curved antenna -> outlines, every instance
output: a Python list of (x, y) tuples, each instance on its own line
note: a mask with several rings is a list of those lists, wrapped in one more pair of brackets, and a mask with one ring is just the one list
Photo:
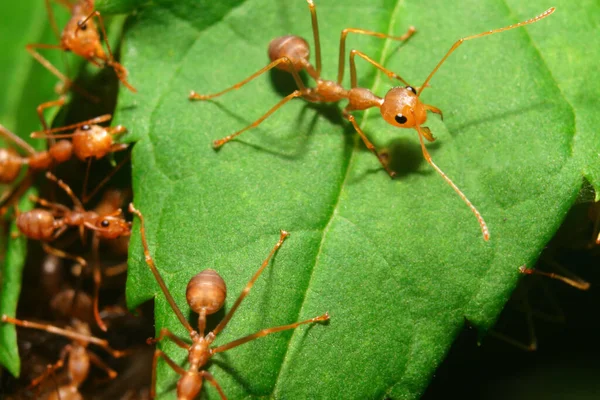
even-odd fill
[(47, 173), (46, 171), (46, 178), (53, 181), (66, 192), (66, 193), (72, 200), (74, 204), (76, 209), (84, 210), (85, 209), (83, 205), (80, 200), (76, 197), (72, 191), (72, 189), (64, 182), (56, 177), (55, 175), (48, 171)]
[(420, 96), (433, 76), (450, 55), (462, 44), (466, 41), (478, 38), (497, 33), (516, 28), (526, 25), (534, 23), (550, 15), (555, 11), (555, 7), (552, 7), (547, 10), (541, 14), (535, 17), (519, 23), (496, 29), (484, 32), (479, 34), (466, 37), (460, 39), (455, 43), (432, 71), (424, 82), (421, 86), (417, 96)]

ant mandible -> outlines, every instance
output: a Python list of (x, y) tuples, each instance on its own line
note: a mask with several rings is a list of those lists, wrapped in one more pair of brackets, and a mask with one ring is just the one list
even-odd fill
[(245, 287), (229, 311), (214, 330), (205, 335), (206, 319), (207, 315), (214, 314), (223, 307), (227, 293), (225, 282), (217, 272), (211, 269), (207, 269), (194, 276), (189, 282), (186, 289), (186, 297), (188, 304), (193, 311), (199, 314), (198, 321), (198, 330), (193, 329), (175, 302), (153, 261), (145, 235), (144, 216), (131, 203), (128, 210), (140, 218), (140, 230), (144, 251), (145, 259), (149, 267), (167, 300), (179, 320), (189, 333), (192, 344), (189, 344), (175, 335), (166, 328), (161, 328), (159, 337), (155, 339), (149, 339), (148, 343), (155, 343), (167, 338), (179, 347), (188, 351), (189, 367), (186, 371), (160, 350), (156, 349), (153, 360), (153, 372), (151, 388), (151, 397), (155, 398), (156, 369), (158, 358), (162, 357), (172, 369), (181, 376), (177, 385), (177, 398), (190, 400), (195, 398), (202, 388), (203, 380), (208, 380), (218, 391), (222, 400), (226, 399), (224, 392), (213, 376), (207, 370), (200, 370), (210, 359), (214, 354), (223, 352), (258, 338), (277, 332), (294, 329), (300, 325), (329, 320), (329, 313), (311, 319), (287, 325), (265, 329), (223, 345), (215, 347), (210, 347), (216, 337), (226, 326), (256, 281), (289, 234), (285, 231), (281, 231), (279, 240)]
[[(350, 111), (360, 111), (375, 107), (379, 108), (382, 117), (390, 125), (401, 128), (412, 128), (417, 131), (422, 152), (425, 159), (457, 193), (475, 215), (480, 225), (484, 240), (488, 241), (490, 236), (488, 226), (479, 212), (466, 196), (433, 161), (424, 143), (424, 139), (431, 142), (435, 140), (429, 128), (424, 126), (428, 111), (438, 114), (442, 117), (442, 111), (434, 106), (422, 103), (419, 98), (432, 77), (451, 54), (466, 41), (512, 29), (536, 22), (552, 14), (556, 8), (551, 8), (534, 18), (512, 25), (459, 39), (439, 62), (420, 87), (411, 86), (400, 76), (386, 68), (358, 50), (351, 50), (349, 59), (351, 80), (351, 89), (347, 90), (342, 85), (344, 72), (345, 40), (348, 33), (354, 33), (394, 40), (406, 40), (416, 31), (412, 27), (402, 36), (397, 37), (356, 28), (346, 28), (341, 32), (338, 74), (337, 81), (325, 80), (321, 78), (321, 51), (316, 9), (313, 0), (307, 0), (311, 16), (316, 58), (316, 68), (309, 63), (309, 46), (306, 40), (298, 36), (289, 35), (277, 38), (270, 42), (268, 52), (271, 63), (242, 81), (220, 92), (204, 96), (193, 91), (189, 95), (189, 100), (206, 100), (215, 98), (240, 87), (273, 68), (277, 68), (291, 73), (298, 87), (294, 92), (284, 98), (261, 117), (246, 127), (213, 143), (215, 148), (219, 148), (244, 132), (257, 126), (278, 109), (293, 98), (301, 97), (310, 102), (336, 102), (346, 99), (348, 103), (341, 113), (351, 123), (369, 150), (376, 156), (383, 167), (393, 179), (396, 173), (389, 168), (386, 156), (380, 154), (361, 129)], [(386, 74), (389, 78), (399, 80), (404, 86), (392, 87), (382, 99), (368, 89), (357, 87), (355, 60), (356, 55)], [(299, 75), (300, 70), (305, 70), (316, 82), (317, 86), (313, 88), (306, 88)]]
[[(136, 92), (135, 88), (127, 82), (127, 70), (115, 60), (108, 39), (104, 23), (100, 12), (94, 10), (94, 0), (78, 0), (74, 3), (69, 0), (55, 0), (57, 4), (66, 8), (72, 16), (60, 35), (49, 0), (45, 0), (46, 6), (53, 31), (61, 43), (57, 45), (43, 44), (26, 44), (26, 50), (41, 64), (64, 83), (67, 89), (74, 83), (62, 73), (35, 49), (54, 49), (66, 52), (70, 51), (84, 58), (89, 62), (98, 67), (112, 67), (119, 79), (131, 92)], [(107, 51), (103, 49), (96, 25), (92, 18), (96, 17), (106, 45)]]
[[(124, 236), (129, 236), (131, 231), (131, 223), (126, 221), (123, 217), (121, 208), (110, 214), (101, 215), (93, 211), (86, 211), (81, 201), (75, 196), (70, 187), (51, 173), (47, 172), (46, 177), (55, 182), (64, 190), (74, 203), (74, 208), (70, 209), (62, 204), (52, 203), (44, 199), (33, 197), (31, 199), (47, 209), (35, 209), (21, 213), (17, 213), (16, 224), (20, 232), (28, 238), (40, 241), (45, 252), (61, 258), (74, 260), (84, 267), (87, 266), (87, 261), (81, 257), (69, 254), (62, 250), (52, 247), (47, 243), (57, 239), (70, 227), (79, 227), (80, 235), (83, 239), (86, 228), (94, 231), (94, 243), (96, 247), (98, 239), (112, 239)], [(94, 269), (93, 273), (94, 279), (94, 315), (98, 325), (103, 331), (108, 330), (99, 315), (98, 308), (98, 294), (101, 281), (101, 274), (98, 263), (94, 263)]]

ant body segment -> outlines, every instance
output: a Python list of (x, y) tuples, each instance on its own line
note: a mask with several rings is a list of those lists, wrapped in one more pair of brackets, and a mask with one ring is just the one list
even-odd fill
[[(399, 40), (407, 40), (416, 30), (412, 27), (403, 35), (398, 37), (376, 32), (353, 28), (344, 29), (341, 35), (338, 74), (337, 81), (325, 80), (321, 78), (321, 52), (316, 10), (313, 0), (307, 0), (311, 16), (316, 58), (316, 68), (309, 61), (309, 45), (302, 37), (289, 35), (277, 38), (270, 42), (268, 52), (271, 63), (245, 79), (222, 91), (204, 96), (193, 91), (189, 95), (189, 100), (209, 100), (220, 96), (232, 90), (237, 89), (266, 72), (274, 68), (284, 70), (292, 74), (298, 88), (283, 99), (253, 123), (234, 133), (212, 143), (215, 148), (219, 148), (244, 132), (257, 126), (282, 106), (294, 98), (301, 97), (310, 102), (338, 102), (345, 99), (349, 102), (342, 111), (343, 116), (351, 123), (368, 149), (376, 156), (383, 167), (393, 179), (395, 172), (388, 167), (387, 157), (380, 154), (359, 126), (351, 112), (364, 110), (375, 107), (379, 109), (382, 117), (388, 124), (400, 128), (411, 128), (416, 130), (424, 158), (453, 189), (473, 212), (479, 222), (484, 240), (489, 240), (489, 230), (482, 216), (466, 196), (433, 161), (425, 145), (424, 140), (431, 142), (436, 140), (428, 127), (423, 126), (427, 118), (427, 112), (438, 114), (442, 117), (442, 111), (434, 106), (422, 103), (420, 97), (433, 76), (450, 55), (464, 42), (537, 22), (553, 13), (555, 9), (551, 8), (534, 18), (515, 24), (459, 39), (442, 58), (420, 86), (412, 86), (400, 76), (386, 68), (358, 50), (351, 50), (349, 58), (351, 82), (351, 88), (347, 89), (342, 86), (344, 72), (345, 40), (348, 33), (362, 34), (384, 39)], [(357, 87), (355, 59), (356, 55), (368, 62), (391, 78), (400, 81), (404, 85), (391, 88), (384, 97), (379, 97), (368, 89)], [(316, 88), (306, 88), (299, 75), (300, 70), (305, 70), (316, 82)]]
[[(73, 193), (70, 187), (61, 180), (57, 179), (52, 173), (47, 172), (46, 177), (55, 182), (64, 190), (74, 203), (74, 208), (70, 209), (62, 204), (52, 203), (36, 197), (31, 199), (46, 208), (40, 208), (17, 214), (16, 223), (19, 231), (28, 238), (40, 241), (45, 252), (62, 258), (72, 259), (83, 266), (87, 266), (87, 261), (81, 257), (72, 255), (51, 246), (47, 243), (59, 238), (69, 227), (78, 227), (83, 239), (86, 228), (95, 232), (93, 241), (96, 252), (99, 239), (111, 239), (130, 235), (131, 223), (124, 220), (121, 208), (107, 215), (101, 215), (93, 211), (86, 211), (82, 203)], [(98, 308), (98, 293), (101, 280), (101, 274), (98, 263), (94, 262), (94, 313), (98, 326), (104, 331), (108, 330), (99, 315)]]
[[(73, 3), (69, 0), (54, 0), (69, 11), (72, 15), (61, 34), (59, 32), (49, 0), (45, 0), (52, 28), (60, 44), (56, 45), (44, 44), (28, 44), (25, 49), (41, 64), (64, 83), (67, 89), (74, 83), (62, 73), (35, 49), (52, 49), (70, 52), (82, 57), (97, 67), (112, 67), (119, 79), (131, 92), (136, 92), (135, 88), (127, 82), (127, 70), (115, 60), (108, 40), (103, 19), (98, 11), (94, 10), (94, 0), (77, 0)], [(96, 17), (106, 45), (107, 51), (103, 49), (94, 17)]]
[(151, 397), (155, 397), (156, 369), (158, 358), (163, 358), (171, 368), (181, 376), (177, 385), (177, 399), (193, 400), (201, 390), (205, 378), (219, 393), (221, 399), (226, 400), (224, 392), (213, 376), (207, 371), (201, 369), (210, 359), (214, 354), (226, 351), (255, 339), (277, 332), (294, 329), (300, 325), (329, 320), (329, 313), (311, 319), (287, 325), (265, 329), (223, 345), (215, 347), (210, 347), (216, 337), (227, 325), (239, 306), (263, 271), (269, 264), (270, 260), (289, 234), (282, 230), (279, 240), (260, 267), (247, 284), (229, 311), (214, 330), (205, 335), (206, 319), (207, 315), (214, 314), (223, 307), (226, 296), (226, 286), (224, 281), (217, 272), (211, 269), (207, 269), (192, 277), (187, 286), (186, 293), (186, 299), (191, 309), (199, 314), (197, 331), (191, 326), (175, 302), (153, 261), (146, 238), (143, 215), (131, 203), (128, 210), (140, 218), (140, 229), (146, 262), (162, 290), (168, 302), (181, 323), (189, 332), (191, 344), (179, 338), (166, 328), (162, 328), (157, 339), (148, 339), (148, 343), (155, 343), (167, 338), (179, 347), (188, 351), (189, 368), (186, 370), (178, 365), (159, 349), (155, 350), (153, 361), (153, 374), (151, 388)]

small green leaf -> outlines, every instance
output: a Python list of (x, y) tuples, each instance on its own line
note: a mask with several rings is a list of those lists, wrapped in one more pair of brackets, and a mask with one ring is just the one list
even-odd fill
[[(28, 140), (36, 149), (44, 148), (44, 141), (28, 139), (30, 132), (41, 128), (36, 112), (36, 107), (43, 102), (53, 100), (58, 96), (54, 91), (57, 79), (24, 50), (27, 43), (56, 43), (57, 40), (50, 27), (44, 2), (36, 0), (26, 0), (17, 7), (11, 2), (1, 2), (0, 7), (0, 14), (6, 17), (0, 27), (0, 85), (3, 89), (0, 95), (0, 123), (21, 137)], [(2, 290), (0, 294), (0, 314), (15, 315), (21, 286), (21, 274), (26, 255), (26, 240), (22, 238), (14, 240), (8, 238), (7, 253), (2, 266)], [(20, 373), (20, 361), (18, 356), (15, 326), (8, 324), (0, 324), (0, 363), (16, 376)], [(43, 53), (49, 61), (62, 68), (62, 58), (60, 52), (52, 50)], [(32, 207), (26, 195), (20, 204), (20, 210), (26, 210)], [(59, 26), (66, 22), (66, 14), (58, 12), (57, 17)], [(36, 193), (31, 189), (27, 195)], [(13, 225), (11, 232), (17, 230)]]
[[(230, 398), (254, 397), (295, 398), (418, 398), (467, 318), (484, 332), (492, 325), (519, 279), (518, 266), (533, 263), (575, 199), (584, 176), (596, 183), (598, 143), (592, 108), (599, 84), (586, 75), (597, 69), (598, 5), (591, 2), (575, 5), (558, 0), (556, 14), (531, 26), (464, 43), (437, 73), (421, 99), (444, 110), (444, 123), (433, 114), (427, 122), (438, 141), (428, 146), (433, 158), (481, 211), (491, 230), (491, 241), (485, 242), (471, 212), (423, 159), (415, 132), (387, 126), (375, 109), (357, 120), (378, 148), (388, 148), (399, 176), (392, 182), (334, 105), (315, 105), (294, 99), (259, 126), (215, 153), (210, 143), (253, 122), (295, 88), (291, 78), (273, 70), (238, 90), (209, 102), (188, 102), (189, 90), (211, 94), (238, 82), (267, 64), (267, 45), (272, 38), (294, 33), (313, 41), (306, 1), (275, 2), (266, 0), (232, 1), (162, 0), (139, 12), (126, 34), (123, 58), (139, 94), (121, 93), (117, 120), (129, 128), (131, 141), (137, 141), (133, 154), (135, 204), (146, 216), (151, 252), (169, 288), (186, 315), (185, 288), (190, 277), (206, 268), (215, 268), (229, 285), (228, 309), (275, 242), (280, 228), (292, 234), (217, 341), (219, 345), (263, 328), (286, 324), (330, 311), (331, 323), (268, 336), (215, 357), (209, 368)], [(398, 35), (414, 24), (419, 32), (405, 45), (369, 37), (349, 36), (347, 49), (357, 48), (418, 87), (456, 39), (534, 17), (548, 8), (546, 1), (462, 1), (460, 5), (433, 1), (347, 1), (317, 0), (325, 78), (336, 79), (340, 30), (353, 26)], [(156, 295), (156, 328), (167, 327), (184, 338), (187, 334), (165, 301), (145, 263), (138, 235), (132, 236), (127, 294), (130, 307)], [(394, 84), (359, 59), (359, 84), (382, 96)], [(172, 396), (177, 375), (163, 362), (159, 366), (158, 392)], [(165, 341), (160, 348), (182, 365), (185, 352)], [(564, 54), (572, 56), (585, 73), (560, 65)], [(217, 393), (209, 384), (205, 393), (216, 399)], [(581, 52), (587, 40), (595, 49)]]

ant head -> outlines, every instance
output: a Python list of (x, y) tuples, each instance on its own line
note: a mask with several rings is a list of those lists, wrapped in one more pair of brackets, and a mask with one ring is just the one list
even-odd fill
[(20, 172), (21, 168), (21, 158), (17, 152), (13, 149), (7, 148), (0, 148), (0, 183), (10, 183), (14, 181), (18, 176)]
[(193, 277), (187, 285), (186, 294), (186, 299), (192, 310), (199, 314), (203, 308), (207, 316), (213, 314), (223, 307), (226, 297), (227, 291), (225, 282), (217, 272), (211, 269), (206, 269)]
[(425, 105), (419, 100), (417, 89), (410, 86), (404, 87), (395, 87), (389, 90), (385, 96), (381, 105), (380, 110), (382, 116), (389, 124), (403, 128), (412, 128), (425, 122), (427, 117)]
[[(310, 53), (309, 45), (307, 41), (298, 36), (290, 35), (274, 38), (269, 45), (268, 54), (271, 61), (274, 61), (283, 57), (287, 57), (292, 63), (295, 70), (300, 71), (308, 64), (308, 60)], [(281, 63), (276, 67), (279, 69), (290, 72), (287, 63)]]
[(114, 142), (111, 134), (107, 128), (97, 125), (89, 125), (85, 124), (78, 128), (74, 131), (72, 140), (73, 146), (73, 150), (78, 158), (83, 161), (89, 158), (94, 158), (98, 159), (103, 157), (108, 153), (109, 153)]
[(124, 236), (129, 236), (131, 232), (131, 223), (124, 220), (121, 215), (121, 211), (119, 208), (114, 214), (101, 216), (97, 219), (94, 225), (94, 230), (98, 232), (100, 236), (105, 239), (115, 239)]

